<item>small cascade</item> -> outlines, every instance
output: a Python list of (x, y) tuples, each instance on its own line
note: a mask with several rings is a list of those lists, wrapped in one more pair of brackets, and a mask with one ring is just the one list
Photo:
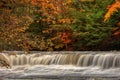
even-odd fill
[(21, 65), (28, 65), (26, 64), (31, 65), (74, 65), (82, 67), (88, 67), (90, 66), (95, 67), (99, 67), (104, 69), (115, 68), (120, 67), (120, 55), (118, 54), (92, 54), (77, 53), (71, 54), (46, 54), (36, 53), (34, 54), (19, 54), (15, 55), (3, 54), (10, 63), (12, 66)]

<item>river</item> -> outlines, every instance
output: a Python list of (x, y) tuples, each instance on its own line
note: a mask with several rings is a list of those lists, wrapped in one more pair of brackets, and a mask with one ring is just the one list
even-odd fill
[(95, 52), (89, 51), (81, 52), (77, 51), (79, 52), (31, 52), (31, 54), (23, 54), (23, 52), (17, 52), (13, 51), (15, 52), (4, 52), (0, 54), (4, 56), (9, 62), (11, 66), (11, 68), (1, 67), (0, 70), (0, 80), (39, 80), (120, 80), (120, 52), (113, 51), (107, 52), (103, 52), (99, 51)]

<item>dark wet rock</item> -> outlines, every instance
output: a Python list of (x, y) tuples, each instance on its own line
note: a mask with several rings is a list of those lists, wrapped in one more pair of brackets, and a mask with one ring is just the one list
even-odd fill
[(8, 58), (4, 56), (6, 55), (2, 54), (4, 53), (0, 53), (0, 67), (3, 67), (10, 68), (11, 66)]

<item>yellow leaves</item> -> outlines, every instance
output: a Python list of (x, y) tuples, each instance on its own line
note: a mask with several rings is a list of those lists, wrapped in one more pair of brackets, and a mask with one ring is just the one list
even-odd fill
[(54, 47), (57, 49), (64, 47), (64, 44), (59, 44)]
[(19, 32), (25, 32), (25, 31), (28, 27), (25, 26), (23, 27), (18, 28), (14, 31)]
[(40, 50), (42, 50), (53, 51), (53, 48), (52, 48), (54, 45), (51, 39), (47, 39), (47, 40), (42, 39), (40, 42), (40, 44), (38, 46)]
[(64, 23), (70, 24), (76, 22), (74, 21), (76, 20), (67, 18), (65, 19), (60, 19), (57, 21), (61, 24), (65, 24)]
[(51, 9), (55, 10), (55, 7), (53, 3), (51, 3), (47, 5), (47, 8), (51, 8)]
[[(66, 23), (70, 24), (71, 22), (72, 21), (68, 18), (59, 20), (60, 18), (59, 19), (60, 15), (64, 16), (68, 16), (65, 14), (69, 9), (69, 6), (71, 5), (68, 5), (73, 3), (73, 1), (71, 0), (64, 0), (66, 1), (62, 0), (41, 0), (43, 1), (39, 0), (33, 0), (33, 5), (35, 5), (36, 7), (36, 3), (38, 8), (39, 7), (40, 8), (37, 12), (43, 13), (41, 14), (42, 18), (43, 21), (49, 23), (47, 24), (51, 24), (52, 22), (52, 24), (61, 23)], [(57, 22), (56, 20), (57, 18)]]
[(82, 2), (94, 2), (96, 0), (79, 0)]
[(41, 40), (39, 48), (42, 50), (45, 50), (47, 46), (46, 47), (46, 42), (43, 40)]
[(53, 51), (53, 48), (48, 48), (48, 51)]
[(112, 5), (108, 7), (108, 10), (104, 17), (104, 22), (105, 22), (110, 19), (111, 15), (112, 15), (116, 12), (117, 12), (119, 8), (120, 10), (120, 1), (118, 0), (116, 0)]
[(56, 24), (56, 20), (55, 22), (53, 19), (52, 24)]
[(65, 20), (64, 19), (60, 19), (59, 22), (60, 23), (65, 23)]
[(55, 16), (56, 15), (59, 15), (59, 12), (58, 11), (54, 11)]
[[(28, 16), (23, 16), (19, 17), (15, 15), (5, 15), (7, 18), (7, 16), (10, 18), (5, 20), (9, 22), (5, 24), (4, 24), (1, 29), (0, 34), (0, 39), (4, 40), (3, 44), (9, 47), (12, 46), (16, 45), (15, 46), (16, 49), (26, 48), (30, 49), (29, 46), (30, 45), (26, 45), (28, 42), (28, 37), (26, 33), (25, 32), (28, 27), (29, 24), (33, 21), (32, 18), (31, 18)], [(8, 49), (7, 47), (5, 48)], [(23, 44), (24, 43), (26, 44)]]
[(72, 4), (72, 0), (67, 0), (67, 4)]

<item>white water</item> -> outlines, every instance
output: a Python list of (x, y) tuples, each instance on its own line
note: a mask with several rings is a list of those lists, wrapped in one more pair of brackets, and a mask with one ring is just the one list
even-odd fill
[(0, 77), (9, 78), (21, 78), (19, 79), (24, 78), (31, 79), (31, 78), (35, 79), (33, 78), (56, 78), (56, 79), (64, 77), (79, 77), (77, 78), (82, 77), (111, 77), (109, 78), (114, 77), (119, 77), (120, 75), (120, 68), (114, 69), (107, 69), (103, 70), (98, 67), (78, 67), (71, 65), (35, 65), (33, 66), (26, 65), (22, 66), (15, 66), (11, 68), (13, 69), (6, 69), (4, 68), (0, 69)]
[(108, 53), (90, 54), (82, 54), (76, 53), (78, 54), (34, 54), (24, 55), (26, 54), (19, 55), (15, 55), (3, 54), (11, 63), (12, 68), (7, 69), (7, 68), (4, 67), (0, 68), (0, 77), (5, 78), (25, 78), (29, 79), (32, 78), (50, 78), (57, 79), (65, 77), (101, 77), (117, 77), (117, 79), (120, 75), (120, 57), (119, 53)]

